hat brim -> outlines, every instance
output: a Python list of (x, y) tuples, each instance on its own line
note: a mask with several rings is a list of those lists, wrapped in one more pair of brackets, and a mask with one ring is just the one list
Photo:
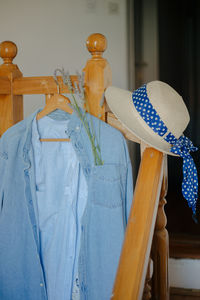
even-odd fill
[(142, 118), (135, 108), (132, 99), (132, 93), (128, 91), (115, 87), (108, 87), (105, 93), (106, 100), (109, 107), (114, 114), (125, 127), (136, 136), (139, 140), (160, 151), (169, 155), (178, 156), (170, 151), (171, 145), (168, 143), (161, 137), (150, 128)]

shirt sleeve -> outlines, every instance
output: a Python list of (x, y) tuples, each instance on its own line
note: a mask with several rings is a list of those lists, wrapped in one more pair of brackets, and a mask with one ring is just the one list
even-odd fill
[(126, 224), (127, 224), (130, 211), (132, 203), (133, 197), (133, 184), (132, 169), (132, 165), (130, 160), (129, 159), (127, 166), (127, 172), (126, 189), (126, 209), (125, 213), (126, 219)]

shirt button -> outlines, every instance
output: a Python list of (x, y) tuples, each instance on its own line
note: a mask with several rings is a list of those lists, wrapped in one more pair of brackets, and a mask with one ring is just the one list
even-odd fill
[(80, 126), (76, 126), (76, 131), (79, 132), (80, 130)]
[(27, 176), (28, 178), (29, 174), (29, 173), (27, 169), (24, 170), (25, 176)]
[(40, 286), (43, 287), (45, 285), (42, 283), (40, 283)]
[(77, 141), (74, 146), (76, 146), (74, 147), (78, 150), (82, 150), (83, 148), (82, 144), (78, 141)]
[(86, 167), (84, 170), (86, 175), (90, 175), (91, 171), (90, 167)]

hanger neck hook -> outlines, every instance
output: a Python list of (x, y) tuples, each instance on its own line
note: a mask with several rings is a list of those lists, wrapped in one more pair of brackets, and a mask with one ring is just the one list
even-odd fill
[(57, 91), (59, 95), (60, 93), (60, 87), (57, 77), (57, 72), (60, 72), (62, 76), (64, 71), (62, 68), (62, 70), (60, 69), (56, 69), (54, 72), (53, 77), (55, 81), (57, 86)]

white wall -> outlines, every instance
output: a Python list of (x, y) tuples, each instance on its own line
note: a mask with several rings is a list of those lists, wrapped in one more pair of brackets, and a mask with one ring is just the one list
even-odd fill
[(170, 259), (169, 262), (169, 272), (170, 286), (174, 287), (178, 287), (188, 289), (200, 289), (200, 260), (198, 259)]
[[(17, 44), (18, 48), (18, 54), (14, 62), (18, 65), (24, 76), (43, 76), (52, 75), (55, 69), (62, 66), (72, 74), (76, 72), (76, 70), (81, 71), (90, 55), (86, 49), (85, 42), (88, 36), (92, 33), (98, 32), (103, 34), (107, 37), (108, 43), (108, 48), (104, 55), (108, 60), (111, 65), (113, 76), (113, 84), (123, 88), (127, 88), (127, 40), (126, 17), (126, 0), (43, 0), (7, 0), (1, 1), (0, 18), (0, 41), (11, 40)], [(25, 117), (44, 103), (44, 96), (25, 96), (24, 107)]]

